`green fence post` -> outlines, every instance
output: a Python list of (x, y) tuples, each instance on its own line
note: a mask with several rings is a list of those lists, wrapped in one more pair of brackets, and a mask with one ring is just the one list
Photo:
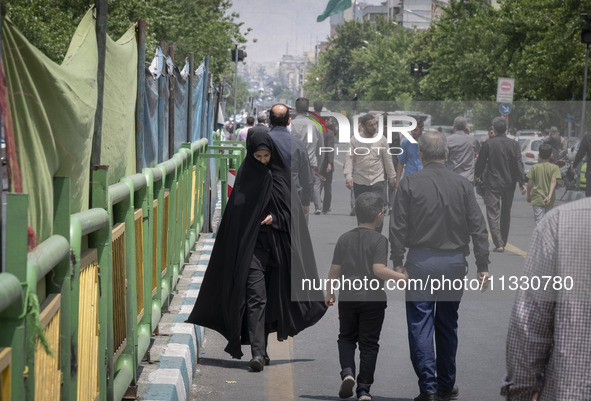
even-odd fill
[[(159, 197), (159, 221), (159, 235), (163, 252), (166, 250), (166, 258), (163, 256), (159, 258), (159, 263), (166, 264), (166, 270), (170, 268), (169, 260), (170, 260), (169, 250), (170, 240), (170, 210), (171, 204), (170, 200), (171, 192), (168, 181), (168, 173), (172, 168), (173, 163), (168, 161), (160, 164), (156, 168), (160, 170), (162, 178), (160, 183), (161, 189), (161, 193)], [(169, 284), (166, 279), (166, 273), (162, 275), (162, 270), (163, 266), (160, 266), (160, 270), (158, 274), (159, 278), (160, 311), (167, 309), (169, 304), (170, 288)], [(166, 217), (165, 215), (164, 202), (166, 189), (168, 192), (168, 212)], [(163, 239), (164, 233), (167, 233), (167, 240), (166, 249), (164, 249)], [(165, 216), (168, 223), (165, 225)]]
[[(2, 328), (0, 331), (0, 347), (6, 347), (11, 349), (11, 375), (10, 379), (11, 397), (12, 400), (22, 400), (26, 399), (25, 388), (25, 376), (26, 372), (25, 359), (25, 325), (23, 315), (26, 310), (25, 299), (25, 294), (22, 287), (21, 282), (18, 277), (10, 273), (0, 273), (0, 325)], [(7, 236), (6, 241), (13, 244), (14, 239), (11, 240), (11, 236)], [(11, 264), (7, 263), (7, 268)], [(7, 221), (9, 216), (7, 213)]]
[[(10, 227), (10, 234), (6, 238), (6, 273), (11, 273), (21, 282), (26, 282), (26, 269), (22, 268), (27, 264), (28, 219), (29, 199), (28, 195), (23, 194), (7, 193), (6, 198), (6, 227)], [(26, 364), (25, 345), (25, 322), (24, 318), (6, 321), (1, 330), (2, 336), (6, 333), (12, 348), (12, 369), (11, 380), (12, 396), (14, 400), (26, 398), (25, 386), (28, 375), (28, 368)], [(26, 304), (22, 307), (26, 312)]]
[[(101, 328), (99, 332), (99, 354), (101, 358), (99, 367), (101, 367), (99, 387), (101, 400), (111, 399), (113, 395), (114, 373), (113, 358), (114, 354), (113, 335), (113, 303), (112, 290), (113, 286), (112, 271), (112, 221), (112, 212), (109, 194), (109, 186), (107, 174), (109, 166), (92, 166), (91, 179), (91, 209), (98, 208), (104, 210), (107, 217), (108, 224), (95, 231), (88, 233), (88, 244), (97, 249), (97, 257), (100, 268), (99, 273), (101, 287), (99, 295), (99, 324)], [(104, 356), (101, 350), (105, 350)]]
[[(149, 217), (146, 242), (148, 245), (145, 253), (148, 263), (144, 264), (150, 268), (145, 270), (151, 272), (146, 281), (147, 285), (145, 294), (150, 296), (146, 298), (144, 316), (149, 324), (148, 329), (148, 342), (150, 339), (150, 335), (156, 328), (161, 316), (161, 306), (160, 302), (161, 296), (161, 267), (160, 263), (162, 256), (161, 245), (162, 247), (162, 239), (161, 232), (163, 207), (160, 199), (162, 191), (162, 174), (159, 169), (149, 168), (145, 168), (142, 172), (146, 178), (147, 182), (147, 195), (146, 200)], [(154, 214), (154, 202), (158, 203)]]
[(191, 202), (192, 190), (193, 168), (192, 170), (193, 162), (193, 155), (190, 149), (192, 143), (184, 143), (178, 153), (183, 153), (186, 157), (184, 165), (185, 176), (183, 204), (184, 209), (183, 218), (183, 245), (181, 250), (183, 257), (183, 261), (184, 263), (188, 262), (188, 258), (191, 250), (191, 232), (190, 228), (191, 224)]
[[(54, 195), (54, 219), (53, 232), (65, 238), (69, 244), (70, 240), (70, 179), (65, 177), (55, 177), (53, 181)], [(69, 390), (72, 385), (71, 376), (72, 357), (71, 350), (71, 338), (72, 332), (71, 317), (71, 313), (60, 313), (60, 354), (62, 377), (62, 382), (61, 400), (71, 400), (71, 395)], [(61, 293), (61, 307), (62, 311), (70, 311), (72, 302), (71, 293), (71, 277), (73, 270), (71, 259), (68, 257), (61, 261), (55, 268), (55, 277), (47, 283), (48, 293)]]
[(182, 187), (181, 179), (182, 173), (182, 158), (176, 153), (173, 158), (169, 159), (175, 164), (175, 171), (173, 183), (171, 190), (171, 205), (170, 209), (172, 217), (169, 219), (170, 227), (169, 236), (170, 254), (169, 254), (171, 262), (167, 271), (167, 280), (169, 283), (171, 292), (175, 290), (176, 286), (176, 282), (179, 272), (179, 265), (180, 261), (179, 257), (180, 253), (180, 242), (181, 220), (180, 216), (182, 208), (182, 203), (181, 199)]
[(178, 162), (174, 159), (170, 159), (158, 165), (163, 174), (163, 187), (169, 190), (169, 200), (168, 223), (167, 227), (163, 226), (163, 230), (167, 230), (168, 234), (167, 254), (167, 258), (166, 262), (167, 266), (166, 272), (162, 279), (162, 310), (167, 310), (170, 302), (169, 298), (172, 291), (172, 274), (175, 257), (175, 248), (174, 244), (175, 240), (176, 197), (176, 178), (178, 170)]
[[(69, 251), (69, 243), (65, 238), (59, 235), (53, 235), (41, 243), (27, 254), (26, 275), (27, 288), (29, 300), (36, 296), (38, 300), (38, 307), (42, 307), (46, 291), (44, 278), (54, 267), (68, 255)], [(40, 323), (39, 316), (27, 311), (25, 322), (26, 327), (25, 346), (26, 358), (28, 369), (28, 378), (26, 384), (27, 399), (33, 399), (37, 398), (35, 394), (35, 365), (37, 332), (36, 328)], [(59, 358), (59, 353), (54, 349), (50, 349), (55, 358)]]
[(127, 344), (123, 352), (119, 357), (116, 363), (116, 368), (114, 390), (114, 399), (119, 400), (124, 396), (130, 384), (135, 382), (139, 355), (138, 342), (138, 313), (137, 294), (140, 290), (143, 296), (144, 282), (141, 282), (142, 288), (137, 288), (136, 256), (135, 215), (135, 209), (142, 208), (141, 217), (143, 226), (145, 190), (146, 186), (146, 177), (140, 173), (122, 178), (120, 182), (128, 187), (129, 195), (129, 201), (124, 203), (127, 207), (124, 217), (125, 225), (126, 272), (127, 284), (126, 296)]

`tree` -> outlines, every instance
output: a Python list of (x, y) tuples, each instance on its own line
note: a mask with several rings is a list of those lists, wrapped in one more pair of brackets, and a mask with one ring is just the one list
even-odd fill
[(358, 62), (359, 50), (373, 42), (379, 34), (372, 23), (368, 21), (361, 23), (349, 21), (337, 28), (337, 35), (330, 38), (327, 51), (320, 55), (318, 63), (310, 69), (307, 82), (303, 85), (306, 95), (310, 98), (328, 100), (352, 100), (361, 81), (368, 72)]
[(415, 39), (416, 31), (406, 30), (402, 27), (390, 24), (388, 32), (380, 34), (372, 44), (365, 49), (357, 50), (363, 56), (357, 57), (359, 68), (366, 72), (355, 91), (362, 94), (362, 99), (378, 101), (399, 101), (412, 99), (413, 86), (408, 76), (409, 54), (409, 49)]
[(418, 82), (415, 100), (494, 100), (499, 66), (499, 55), (502, 51), (502, 41), (497, 33), (498, 29), (495, 16), (496, 11), (482, 0), (451, 0), (448, 7), (442, 9), (443, 15), (423, 34), (419, 35), (413, 45), (411, 59), (417, 62), (422, 62), (428, 73), (423, 77), (417, 77)]
[[(183, 59), (187, 53), (194, 52), (197, 63), (206, 55), (210, 55), (210, 69), (218, 79), (225, 70), (230, 70), (231, 62), (229, 49), (233, 47), (232, 38), (241, 43), (246, 43), (245, 35), (249, 34), (250, 28), (241, 33), (242, 23), (234, 22), (238, 15), (234, 13), (227, 15), (231, 2), (227, 0), (183, 0), (171, 2), (164, 0), (120, 0), (108, 2), (108, 34), (117, 40), (129, 27), (140, 19), (145, 19), (147, 26), (146, 53), (148, 60), (154, 52), (160, 40), (174, 46), (177, 61)], [(61, 62), (66, 53), (68, 46), (77, 24), (88, 9), (87, 2), (78, 0), (13, 0), (6, 3), (4, 12), (33, 44), (54, 61)]]
[(589, 11), (589, 1), (579, 0), (504, 0), (499, 15), (499, 24), (500, 32), (505, 39), (503, 40), (507, 75), (516, 78), (515, 92), (518, 100), (570, 100), (575, 93), (579, 99), (582, 93), (584, 54), (585, 47), (580, 41), (581, 30), (584, 26), (580, 13)]

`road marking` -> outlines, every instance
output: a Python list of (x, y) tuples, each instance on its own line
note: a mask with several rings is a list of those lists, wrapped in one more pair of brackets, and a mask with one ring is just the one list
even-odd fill
[(268, 347), (271, 360), (271, 364), (265, 368), (265, 372), (268, 368), (267, 385), (268, 395), (267, 399), (274, 400), (290, 401), (295, 400), (294, 395), (294, 382), (293, 378), (294, 374), (293, 367), (293, 339), (291, 336), (288, 340), (281, 342), (277, 341), (274, 333), (269, 334), (269, 342)]
[[(505, 246), (505, 250), (506, 250), (513, 253), (523, 257), (525, 258), (527, 256), (527, 252), (522, 250), (519, 248), (507, 243)], [(492, 238), (490, 234), (489, 233), (488, 238), (492, 243)]]
[(338, 160), (336, 160), (335, 158), (334, 163), (342, 167), (344, 167), (344, 164)]
[(505, 249), (510, 252), (514, 253), (525, 258), (527, 256), (527, 252), (524, 251), (508, 243), (507, 245), (506, 243)]

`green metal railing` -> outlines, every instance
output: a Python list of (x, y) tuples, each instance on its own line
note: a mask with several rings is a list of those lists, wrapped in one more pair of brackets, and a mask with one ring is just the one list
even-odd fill
[(48, 399), (77, 400), (119, 400), (136, 385), (138, 366), (147, 353), (150, 339), (169, 303), (179, 277), (206, 219), (205, 201), (209, 195), (206, 184), (207, 158), (216, 157), (223, 189), (230, 161), (239, 166), (244, 157), (244, 144), (218, 144), (209, 147), (206, 139), (186, 144), (169, 160), (112, 184), (107, 182), (107, 168), (102, 166), (93, 169), (91, 183), (91, 209), (70, 215), (70, 181), (64, 178), (54, 178), (54, 235), (27, 252), (28, 195), (7, 194), (7, 223), (11, 228), (11, 234), (7, 239), (6, 272), (0, 274), (0, 374), (11, 383), (0, 389), (3, 399), (19, 400)]
[[(218, 170), (218, 178), (221, 183), (221, 195), (222, 213), (225, 211), (226, 203), (228, 196), (227, 181), (227, 177), (229, 169), (237, 170), (245, 158), (246, 152), (245, 142), (235, 141), (224, 141), (214, 140), (214, 145), (208, 147), (209, 152), (198, 155), (203, 158), (211, 158), (216, 159), (216, 166)], [(230, 163), (226, 163), (226, 159), (229, 159)]]

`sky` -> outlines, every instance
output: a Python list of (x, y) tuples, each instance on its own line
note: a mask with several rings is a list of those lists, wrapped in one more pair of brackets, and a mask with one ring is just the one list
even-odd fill
[[(327, 39), (330, 32), (330, 26), (329, 17), (320, 23), (316, 23), (317, 16), (323, 12), (329, 0), (233, 0), (233, 5), (229, 11), (239, 12), (240, 16), (236, 21), (245, 23), (242, 28), (243, 34), (248, 26), (253, 29), (246, 37), (248, 41), (246, 48), (247, 55), (246, 62), (266, 63), (271, 62), (279, 62), (284, 54), (301, 56), (303, 52), (313, 50), (316, 43)], [(253, 43), (255, 37), (257, 42)]]

